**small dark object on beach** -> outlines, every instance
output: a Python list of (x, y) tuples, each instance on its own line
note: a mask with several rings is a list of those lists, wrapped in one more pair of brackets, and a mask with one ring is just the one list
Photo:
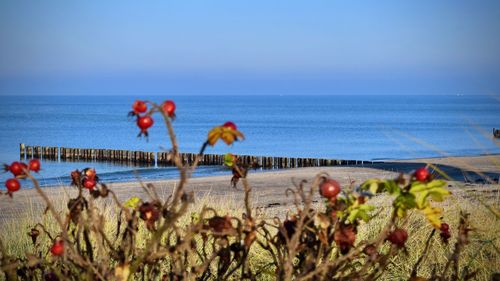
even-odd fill
[(497, 129), (493, 128), (493, 136), (496, 138), (500, 138), (500, 129)]
[(485, 180), (481, 178), (479, 178), (475, 180), (475, 183), (480, 184), (484, 184), (485, 182)]

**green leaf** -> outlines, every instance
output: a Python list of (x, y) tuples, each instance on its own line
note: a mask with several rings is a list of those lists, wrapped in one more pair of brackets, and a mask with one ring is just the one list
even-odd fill
[(384, 183), (385, 188), (388, 193), (392, 195), (396, 195), (400, 194), (401, 190), (401, 189), (397, 183), (393, 180), (386, 180)]
[(134, 209), (138, 207), (138, 206), (141, 201), (142, 200), (138, 197), (132, 197), (128, 199), (123, 205), (125, 207)]
[(440, 187), (441, 188), (445, 187), (447, 185), (446, 181), (442, 180), (433, 180), (426, 185), (429, 187), (436, 188)]
[(234, 155), (230, 153), (226, 153), (224, 157), (224, 165), (229, 166), (227, 167), (232, 167), (234, 165), (234, 161), (235, 157)]
[(352, 208), (349, 212), (347, 219), (349, 222), (353, 223), (357, 220), (360, 219), (366, 222), (370, 220), (369, 212), (373, 210), (374, 206), (362, 204)]
[(359, 209), (355, 209), (351, 211), (348, 216), (347, 219), (349, 222), (353, 223), (356, 219), (358, 215), (359, 211)]
[(417, 208), (420, 209), (426, 208), (429, 204), (427, 200), (429, 196), (434, 200), (439, 202), (443, 201), (445, 197), (451, 194), (445, 187), (447, 182), (440, 180), (434, 180), (426, 184), (419, 182), (413, 182), (410, 188), (409, 192), (415, 195), (416, 199)]
[(383, 192), (387, 192), (392, 195), (396, 195), (400, 193), (401, 190), (398, 184), (393, 180), (392, 180), (370, 179), (366, 181), (360, 186), (361, 190), (367, 190), (374, 194), (377, 193)]
[(413, 194), (409, 193), (402, 193), (398, 196), (397, 196), (393, 203), (393, 205), (396, 210), (396, 212), (399, 217), (403, 217), (405, 216), (407, 211), (416, 207), (415, 197)]
[(196, 212), (192, 212), (191, 215), (191, 221), (194, 223), (198, 223), (200, 219), (200, 214)]
[(431, 207), (429, 206), (425, 208), (422, 211), (430, 223), (437, 229), (439, 229), (441, 226), (442, 209), (441, 208)]
[(379, 187), (381, 190), (381, 186), (380, 185), (382, 181), (378, 179), (368, 179), (360, 186), (361, 190), (365, 191), (367, 190), (374, 194), (379, 192)]

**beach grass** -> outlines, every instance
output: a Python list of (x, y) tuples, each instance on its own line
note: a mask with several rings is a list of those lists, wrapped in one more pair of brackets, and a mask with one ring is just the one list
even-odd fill
[[(418, 270), (418, 275), (423, 277), (430, 276), (433, 271), (441, 271), (447, 262), (456, 238), (456, 229), (458, 225), (460, 211), (469, 213), (473, 230), (470, 238), (470, 242), (463, 251), (459, 263), (461, 272), (466, 268), (471, 272), (475, 272), (474, 280), (491, 280), (493, 273), (500, 272), (500, 236), (500, 222), (486, 207), (478, 203), (477, 198), (490, 206), (500, 207), (500, 189), (498, 185), (477, 185), (452, 189), (453, 195), (450, 200), (439, 204), (444, 208), (444, 216), (443, 220), (450, 224), (452, 231), (452, 237), (448, 244), (441, 243), (439, 235), (433, 235), (427, 250), (425, 243), (433, 229), (422, 215), (415, 212), (411, 212), (401, 226), (407, 229), (409, 236), (403, 254), (399, 254), (391, 260), (380, 280), (407, 280), (417, 259), (426, 251), (423, 261)], [(6, 252), (13, 256), (20, 257), (34, 252), (35, 248), (28, 234), (31, 228), (38, 224), (43, 225), (48, 233), (59, 233), (59, 227), (51, 215), (41, 213), (33, 201), (31, 207), (17, 214), (15, 218), (2, 221), (2, 229), (0, 236)], [(240, 217), (244, 213), (243, 204), (230, 197), (222, 198), (218, 196), (207, 194), (191, 205), (189, 211), (179, 219), (179, 225), (188, 225), (193, 218), (192, 215), (200, 212), (204, 206), (212, 206), (217, 215)], [(392, 199), (389, 195), (379, 195), (369, 201), (376, 206), (375, 215), (368, 223), (360, 225), (356, 241), (369, 240), (375, 238), (389, 219)], [(103, 219), (104, 231), (107, 237), (116, 237), (116, 222), (120, 212), (109, 198), (97, 201), (91, 201), (91, 207), (97, 208)], [(275, 269), (269, 265), (272, 257), (260, 247), (252, 247), (249, 260), (250, 266), (260, 270), (259, 280), (276, 280)], [(53, 206), (62, 214), (67, 209), (66, 204), (70, 195), (62, 190)], [(140, 227), (136, 237), (138, 248), (144, 247), (151, 234), (145, 227)], [(38, 239), (36, 249), (45, 254), (47, 259), (51, 259), (49, 252), (51, 244), (50, 239)], [(263, 210), (258, 215), (261, 219), (270, 221), (273, 219), (270, 214), (278, 210)], [(105, 254), (104, 249), (99, 249), (99, 243), (95, 243), (95, 252)], [(320, 210), (323, 206), (321, 202), (315, 204)], [(170, 194), (160, 194), (165, 200)], [(266, 270), (261, 269), (268, 266)]]

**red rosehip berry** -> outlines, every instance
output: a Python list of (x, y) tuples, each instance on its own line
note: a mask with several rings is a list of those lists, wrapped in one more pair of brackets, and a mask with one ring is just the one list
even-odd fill
[(440, 236), (441, 238), (444, 243), (448, 243), (449, 238), (451, 238), (451, 235), (449, 231), (449, 225), (446, 223), (442, 223), (440, 229)]
[(134, 113), (136, 114), (143, 113), (147, 111), (147, 106), (145, 102), (140, 100), (137, 100), (133, 103), (132, 108)]
[(154, 121), (152, 117), (150, 116), (142, 116), (137, 118), (137, 125), (141, 130), (141, 132), (146, 132), (148, 128), (150, 128), (154, 123)]
[(62, 256), (64, 253), (64, 243), (62, 240), (58, 240), (54, 242), (54, 243), (50, 249), (51, 254), (55, 256)]
[(336, 227), (336, 229), (334, 233), (334, 237), (333, 237), (336, 244), (339, 248), (341, 254), (347, 254), (352, 246), (353, 246), (356, 239), (356, 236), (357, 232), (356, 227), (351, 224), (347, 224), (341, 223)]
[(31, 160), (30, 160), (28, 165), (29, 169), (30, 170), (34, 172), (39, 172), (41, 167), (41, 164), (39, 160), (37, 159), (33, 159)]
[(96, 184), (95, 180), (91, 179), (85, 179), (83, 183), (84, 187), (90, 190), (93, 190)]
[(23, 163), (17, 162), (13, 162), (9, 167), (8, 165), (8, 169), (14, 176), (18, 176), (23, 174), (24, 173), (23, 168), (24, 168), (22, 164)]
[(419, 181), (424, 182), (428, 179), (429, 175), (430, 175), (428, 169), (424, 168), (426, 167), (421, 167), (416, 170), (414, 174), (415, 178)]
[(449, 238), (451, 238), (451, 234), (448, 232), (441, 232), (440, 235), (441, 238), (444, 243), (448, 243)]
[(208, 220), (208, 224), (211, 229), (216, 232), (221, 232), (230, 230), (232, 227), (231, 218), (228, 216), (222, 217), (218, 216), (214, 216)]
[(329, 199), (334, 198), (341, 192), (341, 187), (339, 183), (335, 180), (331, 179), (326, 179), (320, 186), (320, 194), (324, 197)]
[(235, 125), (236, 124), (230, 121), (228, 121), (224, 123), (223, 126), (224, 127), (229, 128), (233, 130), (237, 130), (237, 126)]
[(166, 114), (170, 117), (174, 117), (175, 115), (176, 106), (174, 102), (170, 100), (168, 100), (163, 103), (163, 110), (165, 114)]
[(369, 256), (372, 256), (377, 254), (378, 252), (376, 247), (372, 244), (369, 244), (371, 245), (367, 245), (363, 250), (363, 254), (364, 253)]
[(10, 193), (15, 192), (19, 190), (21, 186), (18, 180), (14, 178), (10, 178), (12, 179), (8, 179), (5, 183), (5, 186)]
[(449, 231), (449, 225), (446, 223), (441, 223), (441, 225), (440, 230), (443, 231)]
[(407, 241), (408, 235), (406, 231), (406, 230), (397, 228), (399, 229), (396, 229), (388, 235), (387, 240), (396, 245), (399, 247), (404, 247), (405, 242)]

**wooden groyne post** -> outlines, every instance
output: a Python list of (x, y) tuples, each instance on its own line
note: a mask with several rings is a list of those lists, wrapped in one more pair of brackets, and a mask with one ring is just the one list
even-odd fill
[(20, 143), (20, 159), (23, 160), (26, 158), (26, 148), (24, 143)]

